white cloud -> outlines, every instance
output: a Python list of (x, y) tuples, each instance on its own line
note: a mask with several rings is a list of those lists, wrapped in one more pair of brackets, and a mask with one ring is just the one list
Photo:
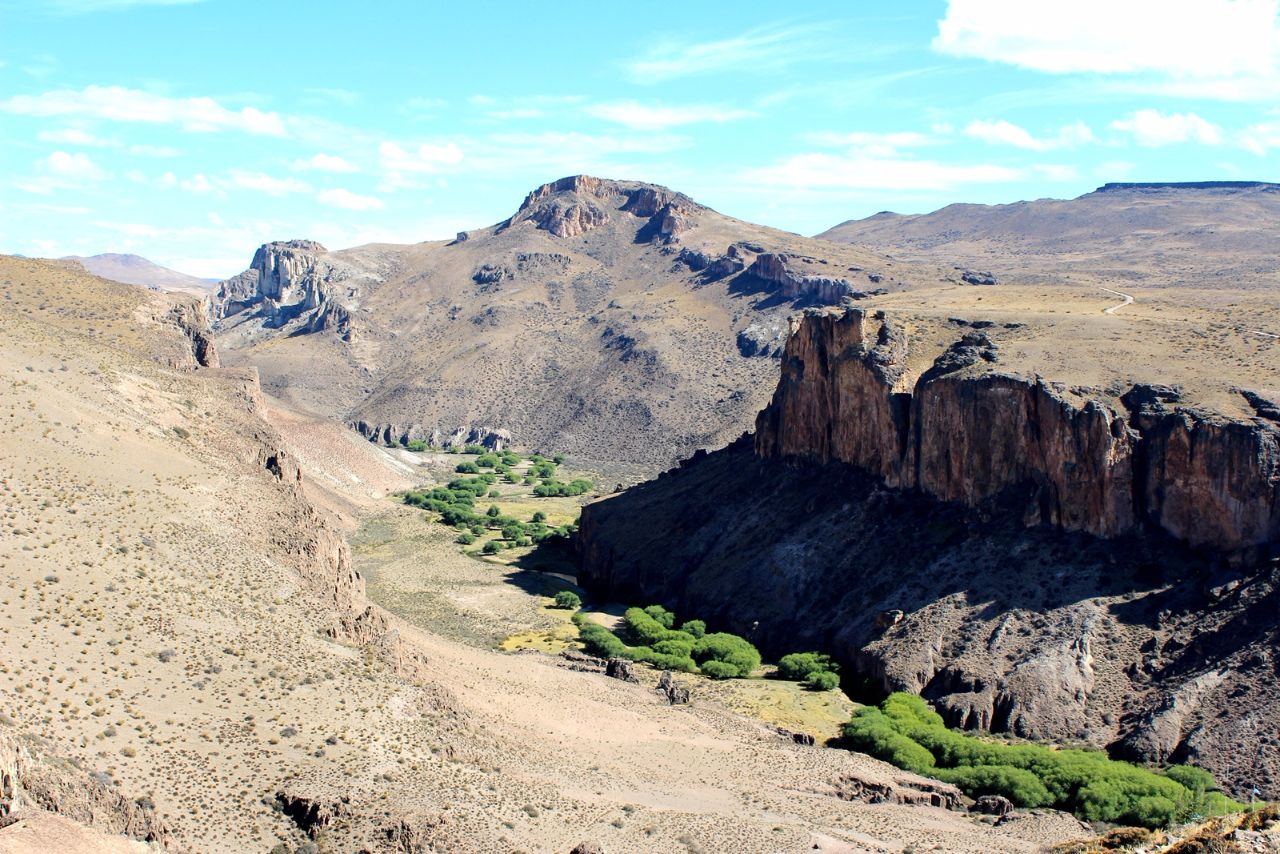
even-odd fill
[(0, 102), (0, 110), (12, 113), (36, 116), (84, 116), (124, 122), (176, 125), (193, 132), (209, 132), (234, 130), (252, 134), (282, 137), (288, 136), (284, 121), (279, 114), (250, 107), (231, 110), (209, 97), (174, 98), (116, 86), (89, 86), (81, 90), (55, 90), (36, 95), (17, 95)]
[(1223, 134), (1218, 126), (1193, 113), (1179, 113), (1165, 114), (1153, 109), (1135, 111), (1130, 117), (1112, 122), (1111, 128), (1132, 134), (1137, 143), (1144, 146), (1158, 146), (1193, 141), (1208, 145), (1217, 145), (1223, 142)]
[(1074, 181), (1078, 176), (1078, 171), (1075, 166), (1064, 164), (1037, 164), (1032, 167), (1034, 171), (1048, 179), (1054, 181)]
[(1280, 148), (1280, 120), (1251, 124), (1241, 134), (1240, 142), (1242, 146), (1255, 154), (1264, 155), (1269, 149)]
[(228, 184), (236, 188), (258, 191), (274, 196), (280, 196), (296, 193), (310, 192), (310, 187), (307, 183), (295, 178), (278, 178), (259, 172), (250, 172), (235, 170), (229, 173)]
[(628, 64), (629, 73), (639, 82), (652, 83), (693, 75), (719, 72), (776, 69), (798, 61), (822, 58), (826, 54), (816, 48), (815, 39), (821, 29), (815, 25), (786, 27), (774, 26), (756, 28), (731, 38), (695, 43), (665, 43), (651, 50), (643, 57)]
[(1172, 3), (1167, 0), (1080, 0), (1068, 3), (1028, 2), (1024, 0), (949, 0), (945, 17), (939, 22), (933, 48), (945, 54), (1002, 62), (1044, 72), (1153, 73), (1185, 78), (1224, 78), (1275, 74), (1280, 33), (1277, 23), (1278, 0), (1200, 0)]
[(1079, 121), (1062, 127), (1051, 137), (1038, 138), (1022, 127), (1005, 120), (977, 120), (970, 123), (964, 130), (965, 135), (991, 144), (1011, 146), (1028, 150), (1041, 152), (1062, 148), (1068, 148), (1096, 140), (1089, 126)]
[(167, 146), (161, 146), (146, 144), (135, 144), (128, 147), (129, 153), (141, 156), (150, 157), (174, 157), (179, 156), (182, 152), (175, 148)]
[(845, 156), (822, 153), (806, 153), (791, 157), (774, 166), (750, 170), (743, 176), (745, 182), (793, 188), (898, 190), (948, 190), (962, 185), (1012, 182), (1024, 177), (1021, 170), (988, 164), (961, 165), (935, 161), (898, 158), (880, 158), (857, 154)]
[(324, 190), (317, 195), (318, 200), (327, 205), (347, 210), (361, 211), (382, 209), (384, 205), (382, 201), (373, 197), (360, 195), (345, 189), (334, 189)]
[(56, 151), (43, 161), (42, 165), (50, 174), (69, 179), (94, 181), (102, 179), (106, 174), (90, 157), (82, 153), (70, 153), (62, 151)]
[(872, 157), (885, 158), (896, 156), (902, 149), (921, 147), (938, 142), (935, 138), (921, 132), (872, 132), (858, 131), (844, 134), (826, 133), (810, 134), (807, 138), (815, 144), (830, 147), (847, 147), (853, 152)]
[(634, 101), (590, 105), (586, 109), (587, 114), (638, 130), (659, 130), (682, 125), (707, 122), (720, 123), (750, 117), (756, 114), (746, 110), (709, 105), (659, 106), (644, 105)]
[(100, 138), (84, 130), (77, 128), (66, 128), (54, 130), (42, 131), (37, 134), (37, 140), (58, 144), (76, 145), (94, 147), (115, 146), (114, 142)]
[(434, 173), (462, 162), (464, 155), (462, 149), (453, 141), (440, 145), (423, 143), (411, 152), (397, 144), (390, 142), (384, 142), (379, 145), (379, 154), (383, 167), (392, 172), (421, 172)]
[(340, 156), (323, 153), (317, 153), (310, 158), (294, 160), (293, 169), (301, 171), (318, 171), (334, 173), (349, 173), (358, 171), (355, 166)]

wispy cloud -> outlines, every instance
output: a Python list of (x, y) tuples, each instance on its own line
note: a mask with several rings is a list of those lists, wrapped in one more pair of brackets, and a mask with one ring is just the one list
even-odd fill
[(1151, 147), (1188, 142), (1196, 142), (1207, 145), (1219, 145), (1225, 140), (1221, 128), (1193, 113), (1179, 113), (1165, 114), (1153, 109), (1138, 110), (1129, 117), (1111, 122), (1111, 128), (1130, 134), (1139, 145)]
[(356, 166), (340, 156), (320, 152), (309, 158), (301, 158), (293, 161), (292, 168), (298, 171), (316, 171), (334, 173), (351, 173), (359, 170)]
[(656, 83), (687, 76), (735, 71), (757, 71), (775, 69), (797, 62), (821, 59), (823, 53), (814, 43), (824, 29), (816, 25), (792, 26), (773, 25), (751, 29), (734, 37), (702, 42), (668, 42), (657, 45), (642, 57), (628, 63), (627, 69), (634, 80), (644, 83)]
[(974, 120), (964, 130), (964, 135), (995, 145), (1005, 145), (1026, 150), (1041, 152), (1072, 147), (1097, 140), (1092, 131), (1085, 123), (1079, 121), (1063, 126), (1050, 136), (1037, 137), (1024, 128), (1005, 120)]
[(871, 157), (892, 157), (904, 150), (934, 144), (938, 141), (936, 137), (920, 132), (911, 131), (899, 132), (875, 132), (858, 131), (847, 133), (820, 133), (810, 134), (807, 139), (817, 145), (825, 147), (847, 147), (852, 152)]
[(383, 209), (384, 204), (380, 199), (369, 196), (360, 195), (345, 189), (338, 188), (321, 191), (316, 198), (323, 204), (346, 210), (362, 211)]
[(922, 159), (874, 157), (861, 154), (846, 155), (817, 152), (794, 155), (772, 166), (749, 170), (743, 176), (743, 181), (762, 185), (795, 188), (845, 190), (864, 189), (890, 191), (935, 191), (950, 190), (964, 185), (1002, 183), (1019, 180), (1024, 174), (1022, 170), (991, 164), (961, 164)]
[(245, 106), (239, 110), (229, 109), (210, 97), (175, 98), (117, 86), (89, 86), (81, 90), (55, 90), (36, 95), (16, 95), (0, 102), (0, 110), (11, 113), (41, 117), (60, 116), (76, 116), (104, 119), (113, 121), (176, 125), (192, 132), (240, 131), (251, 134), (281, 137), (289, 136), (284, 121), (279, 114)]
[(661, 130), (673, 127), (698, 123), (721, 123), (755, 116), (752, 111), (713, 105), (647, 105), (632, 101), (595, 104), (587, 106), (584, 110), (590, 115), (637, 130)]

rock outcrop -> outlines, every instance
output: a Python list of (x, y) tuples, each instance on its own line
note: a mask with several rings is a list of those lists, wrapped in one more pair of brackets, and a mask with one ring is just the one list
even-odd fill
[(331, 256), (322, 244), (310, 240), (291, 240), (264, 244), (256, 252), (249, 269), (221, 283), (211, 299), (215, 319), (220, 321), (245, 312), (260, 320), (264, 328), (277, 329), (300, 319), (302, 332), (333, 330), (346, 340), (351, 340), (355, 333), (352, 310), (358, 303), (365, 284), (381, 281), (380, 273)]
[(20, 737), (0, 725), (0, 827), (34, 812), (52, 813), (104, 832), (164, 846), (170, 841), (170, 830), (149, 800), (143, 797), (131, 798), (121, 792), (107, 775), (91, 773), (61, 758), (48, 754), (35, 739)]
[(889, 486), (918, 490), (940, 499), (976, 505), (1012, 488), (1030, 489), (1024, 519), (1107, 537), (1136, 533), (1152, 525), (1194, 546), (1242, 556), (1280, 541), (1280, 429), (1263, 418), (1240, 422), (1178, 405), (1166, 393), (1143, 386), (1126, 393), (1117, 404), (1071, 393), (1041, 378), (998, 371), (999, 351), (981, 332), (969, 332), (908, 387), (905, 372), (908, 336), (887, 317), (854, 309), (841, 314), (808, 314), (799, 322), (784, 352), (781, 380), (772, 401), (757, 419), (756, 451), (763, 456), (798, 456), (849, 463), (881, 476)]
[(807, 300), (819, 304), (836, 305), (846, 298), (857, 298), (865, 295), (846, 279), (831, 276), (795, 273), (789, 266), (787, 255), (775, 253), (763, 253), (756, 258), (746, 272), (761, 280), (778, 286), (782, 296), (794, 300)]
[(434, 447), (459, 447), (469, 444), (481, 445), (491, 450), (500, 451), (513, 440), (510, 432), (497, 427), (464, 425), (452, 428), (426, 427), (417, 423), (407, 425), (385, 424), (373, 424), (363, 421), (350, 422), (350, 427), (372, 442), (389, 446), (404, 445), (412, 441), (423, 441)]
[(658, 186), (605, 180), (584, 175), (563, 178), (541, 186), (528, 194), (515, 215), (499, 226), (499, 232), (527, 221), (559, 238), (577, 237), (606, 223), (619, 211), (648, 221), (639, 228), (637, 242), (676, 243), (683, 232), (692, 226), (693, 217), (701, 207), (686, 196)]

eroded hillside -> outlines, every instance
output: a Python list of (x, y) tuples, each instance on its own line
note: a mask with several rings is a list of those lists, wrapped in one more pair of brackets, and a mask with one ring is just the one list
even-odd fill
[(374, 245), (331, 253), (312, 241), (294, 241), (261, 247), (248, 271), (224, 283), (216, 297), (221, 343), (229, 361), (257, 365), (267, 389), (299, 406), (351, 423), (371, 438), (382, 442), (504, 432), (522, 447), (549, 447), (612, 466), (632, 463), (651, 471), (699, 447), (720, 445), (741, 431), (761, 405), (784, 340), (787, 315), (801, 306), (852, 301), (948, 278), (935, 268), (900, 265), (863, 250), (814, 240), (727, 218), (674, 191), (651, 185), (578, 176), (537, 188), (511, 218), (497, 225), (460, 234), (456, 241), (399, 246)]

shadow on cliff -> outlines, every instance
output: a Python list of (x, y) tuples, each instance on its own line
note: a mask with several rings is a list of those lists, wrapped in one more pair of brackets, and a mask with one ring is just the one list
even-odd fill
[(510, 564), (508, 572), (504, 573), (504, 581), (532, 595), (549, 596), (566, 589), (577, 589), (576, 579), (576, 558), (571, 542), (563, 538), (556, 538), (537, 544), (533, 549)]

